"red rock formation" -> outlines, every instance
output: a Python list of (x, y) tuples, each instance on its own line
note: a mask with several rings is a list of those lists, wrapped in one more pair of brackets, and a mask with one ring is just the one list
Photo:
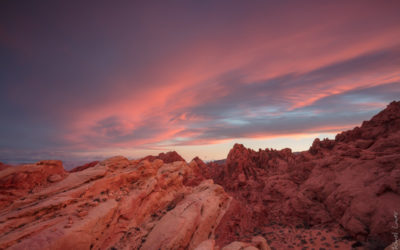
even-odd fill
[[(36, 185), (32, 192), (17, 200), (11, 205), (0, 210), (0, 249), (121, 249), (125, 248), (136, 249), (194, 249), (198, 246), (213, 248), (214, 231), (223, 215), (229, 206), (231, 199), (219, 185), (214, 184), (212, 180), (201, 181), (198, 185), (186, 186), (184, 181), (196, 175), (196, 161), (189, 165), (182, 161), (178, 161), (167, 164), (158, 159), (151, 162), (146, 160), (138, 161), (130, 161), (123, 157), (113, 157), (84, 170), (67, 174), (61, 181), (41, 185), (48, 177), (60, 172), (60, 162), (42, 162), (35, 165), (16, 167), (12, 172), (14, 177), (24, 173), (24, 178), (10, 178), (14, 181), (6, 181), (11, 174), (3, 175), (2, 186), (17, 188), (22, 185), (21, 181), (28, 182), (29, 189)], [(36, 173), (41, 171), (41, 179), (37, 179)]]
[(148, 156), (142, 159), (144, 160), (153, 161), (157, 159), (159, 159), (163, 161), (165, 163), (171, 163), (177, 161), (186, 161), (175, 151), (171, 151), (166, 153), (161, 153), (157, 156)]
[(192, 161), (196, 162), (196, 163), (199, 167), (201, 169), (205, 169), (207, 166), (200, 158), (196, 156)]
[(77, 172), (84, 170), (88, 168), (90, 168), (95, 166), (100, 162), (98, 161), (93, 161), (91, 162), (90, 162), (80, 166), (78, 166), (69, 171), (70, 173)]
[(192, 170), (192, 174), (188, 176), (184, 179), (184, 184), (188, 186), (196, 186), (200, 184), (201, 182), (205, 180), (203, 173), (202, 168), (205, 164), (198, 158), (197, 157), (193, 159), (189, 164)]
[(61, 161), (50, 160), (52, 161), (41, 161), (34, 164), (26, 164), (18, 166), (14, 166), (3, 169), (0, 173), (0, 208), (1, 208), (9, 204), (14, 200), (25, 195), (29, 192), (34, 192), (36, 188), (44, 187), (61, 180), (67, 176), (67, 173), (64, 169)]
[[(288, 149), (278, 151), (266, 149), (257, 152), (236, 144), (230, 152), (225, 165), (219, 166), (225, 170), (213, 176), (214, 181), (224, 187), (236, 200), (227, 212), (216, 232), (218, 236), (217, 245), (225, 244), (235, 239), (246, 239), (246, 234), (264, 231), (272, 222), (290, 226), (301, 225), (308, 228), (323, 227), (344, 229), (349, 235), (360, 241), (369, 241), (384, 245), (393, 242), (392, 230), (389, 226), (393, 221), (393, 211), (400, 211), (400, 102), (393, 102), (384, 110), (355, 129), (338, 134), (335, 140), (315, 140), (309, 151), (294, 154)], [(288, 246), (276, 245), (281, 248)]]
[(11, 166), (6, 164), (5, 164), (1, 162), (0, 163), (0, 171), (9, 167)]

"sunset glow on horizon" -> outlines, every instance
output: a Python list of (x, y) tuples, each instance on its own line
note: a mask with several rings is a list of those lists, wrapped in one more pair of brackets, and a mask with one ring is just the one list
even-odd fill
[(115, 155), (122, 155), (133, 158), (175, 150), (188, 160), (197, 155), (205, 160), (224, 159), (233, 144), (237, 142), (251, 148), (292, 148), (293, 152), (309, 149), (314, 138), (334, 137), (336, 133), (358, 126), (384, 108), (389, 102), (400, 99), (400, 1), (184, 1), (121, 2), (97, 1), (93, 4), (76, 1), (3, 1), (0, 5), (0, 153), (0, 162), (32, 161), (53, 158), (64, 160), (99, 159)]

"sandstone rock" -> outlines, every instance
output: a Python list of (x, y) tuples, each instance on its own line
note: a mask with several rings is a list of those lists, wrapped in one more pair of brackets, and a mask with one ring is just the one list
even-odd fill
[(204, 241), (213, 237), (213, 232), (223, 214), (229, 204), (229, 198), (220, 186), (211, 183), (207, 181), (201, 184), (193, 190), (193, 193), (189, 195), (183, 200), (172, 210), (168, 213), (157, 223), (148, 236), (146, 241), (142, 247), (144, 249), (176, 249), (181, 247), (192, 249)]
[(200, 243), (195, 249), (196, 250), (214, 250), (215, 242), (215, 240), (211, 239), (207, 239), (209, 240), (206, 240)]
[(207, 166), (200, 158), (196, 156), (196, 157), (191, 160), (195, 162), (196, 162), (196, 164), (200, 167), (198, 168), (203, 169), (207, 167)]
[(252, 238), (252, 243), (261, 250), (270, 250), (270, 248), (265, 239), (266, 238), (264, 238), (260, 236), (257, 236)]
[(78, 166), (69, 171), (71, 173), (81, 171), (86, 169), (89, 168), (96, 166), (99, 162), (100, 161), (94, 161), (87, 163), (81, 166)]
[(47, 181), (51, 183), (57, 182), (63, 179), (64, 178), (60, 175), (58, 174), (54, 174), (49, 176), (48, 175)]
[(390, 228), (386, 226), (393, 220), (391, 210), (400, 211), (400, 102), (393, 102), (384, 110), (355, 129), (338, 134), (335, 140), (326, 139), (322, 140), (316, 139), (308, 151), (293, 154), (288, 150), (261, 150), (257, 152), (236, 144), (229, 153), (225, 164), (212, 167), (224, 169), (220, 172), (209, 172), (216, 183), (222, 185), (235, 199), (217, 229), (218, 238), (215, 244), (222, 246), (234, 240), (242, 240), (246, 232), (256, 232), (255, 228), (262, 228), (265, 223), (276, 222), (294, 226), (319, 227), (324, 226), (344, 228), (350, 236), (361, 241), (378, 240), (388, 245), (392, 239)]
[(190, 167), (192, 171), (184, 181), (184, 184), (188, 186), (196, 186), (198, 185), (205, 179), (203, 174), (202, 168), (198, 165), (198, 161), (200, 165), (201, 163), (201, 162), (197, 160), (192, 160), (189, 164)]
[(48, 186), (54, 179), (61, 180), (69, 174), (64, 169), (61, 161), (48, 160), (50, 161), (41, 161), (34, 164), (27, 164), (8, 167), (0, 171), (0, 209), (8, 205), (15, 200), (25, 195), (29, 192)]
[(258, 236), (252, 238), (252, 242), (250, 243), (235, 241), (221, 248), (223, 249), (220, 250), (270, 250), (270, 248), (264, 238), (260, 236)]
[(41, 161), (34, 164), (28, 164), (7, 168), (0, 172), (0, 189), (6, 189), (4, 188), (15, 189), (25, 189), (34, 188), (35, 186), (42, 185), (46, 184), (47, 179), (51, 175), (58, 174), (65, 177), (66, 174), (61, 161)]
[(171, 163), (177, 161), (186, 161), (175, 151), (171, 151), (166, 153), (161, 153), (157, 156), (148, 156), (144, 158), (143, 159), (143, 160), (154, 161), (155, 159), (159, 159), (163, 161), (165, 163)]
[[(123, 157), (113, 157), (81, 171), (69, 173), (61, 181), (54, 177), (58, 171), (48, 171), (53, 174), (44, 177), (44, 181), (57, 179), (57, 182), (44, 185), (39, 189), (35, 189), (20, 200), (16, 200), (13, 204), (0, 210), (0, 248), (21, 249), (106, 249), (115, 248), (152, 249), (156, 247), (187, 247), (192, 250), (201, 244), (210, 246), (214, 237), (214, 231), (221, 218), (229, 206), (230, 198), (219, 185), (214, 184), (211, 180), (203, 181), (198, 185), (186, 186), (185, 182), (195, 171), (193, 167), (182, 161), (165, 164), (162, 160), (146, 161), (130, 161)], [(43, 162), (33, 166), (39, 168), (52, 166), (57, 169), (55, 162)], [(23, 166), (12, 170), (14, 174), (24, 173), (28, 170)], [(209, 243), (201, 243), (209, 239)]]
[(5, 169), (9, 167), (11, 166), (6, 164), (5, 164), (1, 162), (0, 163), (0, 171)]

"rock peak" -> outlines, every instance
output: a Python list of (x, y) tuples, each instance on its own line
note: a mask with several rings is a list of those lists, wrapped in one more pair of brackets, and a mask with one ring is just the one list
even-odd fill
[(396, 132), (400, 131), (400, 101), (393, 101), (383, 110), (376, 115), (372, 117), (369, 121), (364, 121), (360, 127), (356, 127), (351, 130), (343, 132), (337, 135), (335, 139), (336, 141), (345, 142), (353, 141), (361, 139), (364, 140), (375, 140), (379, 137), (385, 137)]
[(247, 149), (244, 145), (239, 143), (235, 143), (231, 150), (238, 150), (240, 151), (247, 150)]
[(182, 161), (187, 162), (175, 151), (170, 151), (166, 153), (161, 153), (157, 156), (147, 156), (143, 158), (151, 162), (155, 160), (155, 159), (159, 159), (163, 161), (165, 163), (171, 163), (177, 161)]
[(198, 165), (202, 167), (203, 166), (205, 166), (205, 164), (203, 160), (197, 156), (193, 158), (192, 161), (196, 162)]
[(371, 119), (371, 122), (388, 122), (400, 118), (400, 101), (394, 101), (389, 104), (388, 104), (386, 108), (380, 112)]
[(170, 151), (166, 153), (160, 153), (158, 156), (158, 158), (164, 161), (165, 163), (169, 163), (177, 161), (186, 161), (175, 151)]

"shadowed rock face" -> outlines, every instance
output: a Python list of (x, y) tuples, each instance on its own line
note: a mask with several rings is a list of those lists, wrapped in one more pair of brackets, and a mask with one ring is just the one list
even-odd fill
[(256, 151), (246, 148), (242, 145), (236, 144), (230, 151), (225, 164), (213, 167), (218, 170), (211, 177), (234, 197), (236, 204), (231, 206), (217, 229), (218, 238), (217, 244), (225, 244), (235, 239), (244, 239), (246, 235), (256, 233), (271, 223), (281, 223), (294, 226), (311, 227), (323, 226), (332, 228), (341, 227), (351, 236), (360, 241), (375, 241), (386, 245), (393, 241), (392, 228), (394, 211), (400, 211), (400, 102), (392, 102), (387, 108), (355, 129), (338, 134), (335, 140), (322, 140), (316, 139), (308, 151), (294, 154), (288, 148), (279, 151), (270, 149)]

